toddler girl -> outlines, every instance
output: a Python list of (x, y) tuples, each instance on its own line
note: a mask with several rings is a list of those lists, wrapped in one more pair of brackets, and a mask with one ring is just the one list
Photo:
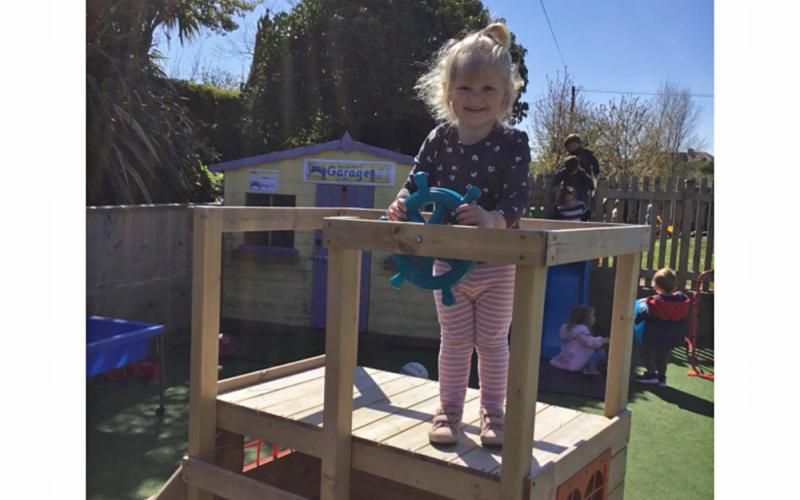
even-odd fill
[(589, 221), (589, 213), (584, 203), (577, 198), (577, 192), (573, 186), (565, 186), (562, 190), (560, 198), (560, 203), (556, 208), (556, 219), (575, 221)]
[(561, 369), (575, 372), (580, 371), (587, 375), (599, 375), (600, 373), (597, 369), (598, 364), (606, 362), (606, 355), (602, 345), (609, 343), (607, 338), (592, 335), (590, 329), (595, 323), (594, 309), (586, 305), (576, 305), (572, 310), (568, 322), (561, 326), (560, 337), (564, 343), (560, 353), (550, 361), (551, 365)]
[[(440, 50), (431, 70), (419, 79), (417, 89), (437, 120), (442, 122), (429, 133), (416, 157), (411, 176), (417, 172), (428, 172), (430, 186), (447, 188), (464, 194), (469, 184), (481, 188), (481, 194), (477, 202), (459, 206), (453, 215), (454, 223), (489, 228), (515, 228), (528, 207), (532, 182), (529, 176), (530, 151), (526, 134), (506, 124), (522, 83), (509, 54), (510, 36), (505, 24), (495, 23), (458, 41), (450, 40)], [(456, 302), (452, 307), (443, 306), (441, 291), (434, 292), (441, 333), (439, 359), (440, 407), (435, 414), (429, 436), (430, 442), (450, 444), (458, 441), (473, 350), (477, 350), (480, 387), (481, 442), (485, 445), (501, 445), (503, 438), (504, 408), (509, 357), (508, 334), (511, 318), (516, 266), (478, 263), (474, 271), (452, 289)], [(417, 189), (410, 176), (387, 211), (390, 220), (405, 220), (405, 199)], [(444, 261), (436, 260), (433, 275), (445, 274), (450, 268)]]

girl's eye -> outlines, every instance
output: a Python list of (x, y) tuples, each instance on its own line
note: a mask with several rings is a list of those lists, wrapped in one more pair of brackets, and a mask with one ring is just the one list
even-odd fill
[(458, 90), (463, 91), (467, 91), (471, 90), (470, 87), (466, 86), (462, 86), (458, 87)]
[(487, 87), (483, 87), (483, 91), (489, 92), (490, 91), (495, 91), (495, 88), (490, 86), (485, 86)]

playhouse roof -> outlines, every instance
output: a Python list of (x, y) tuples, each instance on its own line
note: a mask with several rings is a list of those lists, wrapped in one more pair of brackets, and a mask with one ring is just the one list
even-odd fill
[(342, 138), (324, 143), (274, 152), (213, 164), (209, 167), (212, 172), (218, 172), (236, 169), (268, 162), (272, 162), (333, 150), (365, 152), (403, 164), (413, 164), (414, 157), (386, 149), (366, 144), (353, 140), (347, 131)]

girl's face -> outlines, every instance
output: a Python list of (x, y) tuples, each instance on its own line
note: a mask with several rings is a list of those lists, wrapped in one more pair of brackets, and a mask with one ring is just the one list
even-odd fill
[(457, 118), (459, 127), (471, 132), (483, 132), (485, 128), (487, 133), (498, 119), (501, 107), (505, 98), (505, 87), (503, 79), (493, 70), (487, 70), (474, 77), (464, 77), (458, 76), (452, 81), (450, 96), (450, 104), (454, 113)]
[(595, 316), (593, 311), (591, 312), (590, 312), (588, 317), (587, 318), (587, 326), (590, 328), (594, 326), (595, 322)]
[(577, 203), (575, 196), (569, 195), (565, 195), (564, 198), (564, 205), (569, 208), (570, 208), (574, 207)]

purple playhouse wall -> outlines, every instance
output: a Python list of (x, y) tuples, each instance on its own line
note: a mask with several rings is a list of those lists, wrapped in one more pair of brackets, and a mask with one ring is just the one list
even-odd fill
[[(361, 186), (330, 184), (317, 184), (316, 207), (345, 207), (372, 208), (374, 201), (374, 186)], [(326, 321), (326, 300), (328, 261), (328, 250), (322, 246), (322, 231), (315, 231), (314, 240), (314, 256), (312, 294), (312, 326), (316, 328), (324, 328)], [(360, 302), (359, 331), (366, 331), (368, 324), (370, 269), (371, 252), (363, 252), (362, 259)]]

